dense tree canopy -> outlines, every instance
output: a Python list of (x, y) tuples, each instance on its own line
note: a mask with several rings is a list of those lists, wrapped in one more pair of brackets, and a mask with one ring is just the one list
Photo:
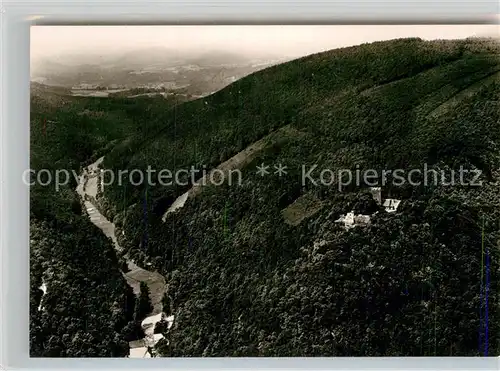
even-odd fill
[[(168, 295), (176, 320), (160, 350), (171, 356), (279, 356), (472, 355), (484, 354), (478, 340), (483, 332), (485, 252), (490, 255), (489, 328), (490, 355), (498, 351), (498, 298), (493, 289), (497, 283), (500, 198), (491, 185), (499, 165), (500, 118), (496, 103), (500, 89), (498, 45), (490, 41), (476, 40), (425, 42), (419, 39), (403, 39), (340, 49), (303, 58), (250, 75), (207, 98), (183, 104), (156, 117), (158, 128), (151, 137), (131, 142), (131, 147), (114, 149), (105, 159), (105, 167), (116, 169), (176, 169), (218, 165), (257, 140), (287, 124), (298, 134), (272, 142), (242, 169), (244, 180), (240, 186), (209, 187), (162, 223), (161, 216), (174, 199), (190, 187), (148, 186), (148, 224), (144, 224), (144, 186), (108, 187), (102, 205), (107, 215), (120, 219), (128, 238), (123, 243), (136, 261), (153, 262), (170, 280)], [(364, 184), (346, 186), (339, 192), (336, 184), (329, 187), (301, 184), (301, 166), (318, 165), (318, 169), (376, 169), (423, 169), (424, 165), (435, 171), (482, 170), (483, 187), (434, 184), (426, 186), (394, 185), (389, 179), (383, 191), (403, 200), (397, 213), (380, 212), (372, 217), (370, 225), (345, 231), (335, 220), (350, 210), (372, 214), (377, 210)], [(283, 211), (304, 194), (317, 200), (318, 210), (296, 226), (284, 222)], [(256, 164), (286, 164), (288, 175), (262, 178), (255, 174)], [(148, 245), (141, 244), (147, 233)]]
[[(34, 82), (31, 99), (31, 168), (37, 172), (45, 168), (52, 173), (52, 182), (44, 186), (37, 183), (30, 188), (30, 247), (31, 251), (30, 290), (30, 355), (35, 356), (66, 357), (122, 357), (129, 354), (128, 342), (143, 337), (140, 325), (133, 321), (135, 301), (135, 296), (120, 272), (123, 265), (117, 257), (112, 244), (97, 227), (91, 223), (75, 190), (78, 181), (71, 174), (67, 183), (55, 189), (56, 170), (74, 171), (77, 176), (82, 166), (104, 153), (121, 141), (137, 134), (146, 129), (134, 121), (140, 117), (145, 120), (148, 105), (160, 108), (163, 101), (154, 98), (145, 100), (73, 98), (56, 88), (43, 88)], [(43, 282), (46, 286), (46, 296), (40, 288)], [(44, 183), (49, 179), (41, 178)], [(65, 178), (61, 176), (62, 184)]]
[[(158, 344), (158, 352), (165, 356), (469, 356), (484, 355), (484, 326), (488, 326), (489, 355), (500, 354), (498, 285), (500, 226), (500, 198), (498, 187), (500, 163), (499, 46), (490, 40), (431, 41), (401, 39), (334, 50), (305, 57), (252, 74), (208, 97), (180, 104), (163, 103), (157, 98), (134, 101), (118, 98), (79, 101), (50, 114), (66, 125), (58, 138), (35, 134), (36, 165), (79, 167), (105, 153), (104, 168), (115, 170), (180, 169), (212, 169), (262, 138), (268, 138), (250, 161), (242, 166), (243, 180), (239, 185), (208, 186), (163, 222), (161, 217), (174, 200), (191, 187), (123, 183), (107, 187), (97, 200), (103, 212), (116, 223), (119, 242), (127, 255), (140, 265), (159, 270), (169, 281), (163, 308), (176, 317), (172, 328), (158, 326), (167, 339)], [(32, 266), (32, 352), (36, 354), (73, 355), (124, 354), (124, 342), (138, 337), (132, 304), (110, 243), (100, 238), (74, 202), (75, 196), (70, 186), (55, 196), (42, 187), (32, 190)], [(398, 170), (427, 169), (438, 171), (480, 170), (482, 185), (396, 184), (391, 174), (383, 188), (385, 194), (403, 200), (395, 213), (388, 213), (374, 202), (365, 181), (338, 188), (338, 180), (329, 186), (301, 183), (302, 166), (321, 169)], [(350, 211), (371, 215), (370, 224), (346, 230), (335, 220)], [(287, 175), (261, 177), (254, 171), (261, 163), (287, 165)], [(36, 310), (42, 277), (49, 288), (42, 301), (47, 309), (40, 315)], [(146, 311), (145, 289), (136, 305), (141, 317)], [(85, 108), (104, 114), (90, 117), (76, 114)], [(76, 318), (87, 307), (87, 329)], [(486, 275), (488, 279), (488, 325), (485, 319)], [(32, 118), (38, 126), (44, 112)], [(63, 306), (54, 301), (65, 294)], [(66, 156), (71, 147), (76, 156)]]

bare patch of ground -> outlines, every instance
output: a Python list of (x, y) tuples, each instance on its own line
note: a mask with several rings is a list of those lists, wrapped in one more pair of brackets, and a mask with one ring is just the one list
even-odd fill
[(301, 196), (297, 199), (290, 205), (283, 210), (282, 214), (286, 223), (294, 226), (298, 225), (305, 219), (312, 216), (317, 212), (323, 207), (323, 203), (313, 195), (309, 193)]

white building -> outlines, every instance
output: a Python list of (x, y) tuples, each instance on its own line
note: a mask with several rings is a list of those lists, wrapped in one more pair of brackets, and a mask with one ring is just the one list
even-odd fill
[(161, 334), (155, 334), (154, 329), (157, 323), (161, 321), (168, 321), (168, 328), (172, 327), (174, 319), (174, 316), (167, 317), (164, 312), (159, 314), (153, 315), (146, 318), (141, 322), (141, 326), (145, 334), (144, 338), (138, 341), (130, 342), (129, 358), (151, 358), (151, 355), (148, 351), (148, 347), (153, 348), (160, 340), (165, 337)]
[(377, 204), (382, 206), (385, 208), (386, 212), (396, 212), (402, 200), (389, 198), (384, 199), (382, 196), (382, 188), (380, 187), (371, 187), (370, 190), (372, 194), (373, 198), (377, 203)]
[(362, 215), (364, 214), (355, 215), (354, 212), (350, 212), (345, 215), (343, 215), (338, 219), (334, 222), (339, 223), (343, 223), (346, 230), (354, 227), (358, 225), (369, 225), (370, 223), (370, 215)]
[(396, 212), (399, 205), (401, 202), (401, 200), (395, 199), (385, 199), (383, 205), (384, 209), (385, 207), (386, 212)]
[(151, 358), (151, 356), (149, 352), (147, 347), (140, 347), (136, 348), (131, 348), (129, 354), (129, 358)]

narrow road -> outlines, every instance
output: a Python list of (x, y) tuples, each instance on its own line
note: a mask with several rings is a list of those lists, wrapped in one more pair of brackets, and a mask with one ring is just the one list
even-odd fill
[[(162, 217), (162, 222), (166, 221), (167, 215), (183, 207), (188, 199), (196, 196), (200, 193), (203, 186), (209, 184), (215, 179), (216, 183), (222, 179), (226, 178), (231, 171), (240, 169), (252, 162), (255, 158), (259, 156), (262, 151), (281, 141), (300, 136), (304, 134), (290, 125), (287, 125), (280, 128), (251, 144), (241, 151), (224, 162), (220, 164), (213, 170), (200, 179), (186, 192), (177, 198), (167, 210)], [(221, 170), (224, 175), (221, 175)], [(214, 175), (218, 173), (220, 175)]]

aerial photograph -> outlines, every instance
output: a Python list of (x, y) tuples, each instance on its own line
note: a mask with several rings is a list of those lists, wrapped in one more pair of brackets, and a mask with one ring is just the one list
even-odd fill
[(500, 357), (500, 37), (498, 25), (428, 25), (284, 25), (32, 26), (30, 55), (30, 167), (22, 175), (30, 191), (30, 357), (166, 358), (171, 357)]

